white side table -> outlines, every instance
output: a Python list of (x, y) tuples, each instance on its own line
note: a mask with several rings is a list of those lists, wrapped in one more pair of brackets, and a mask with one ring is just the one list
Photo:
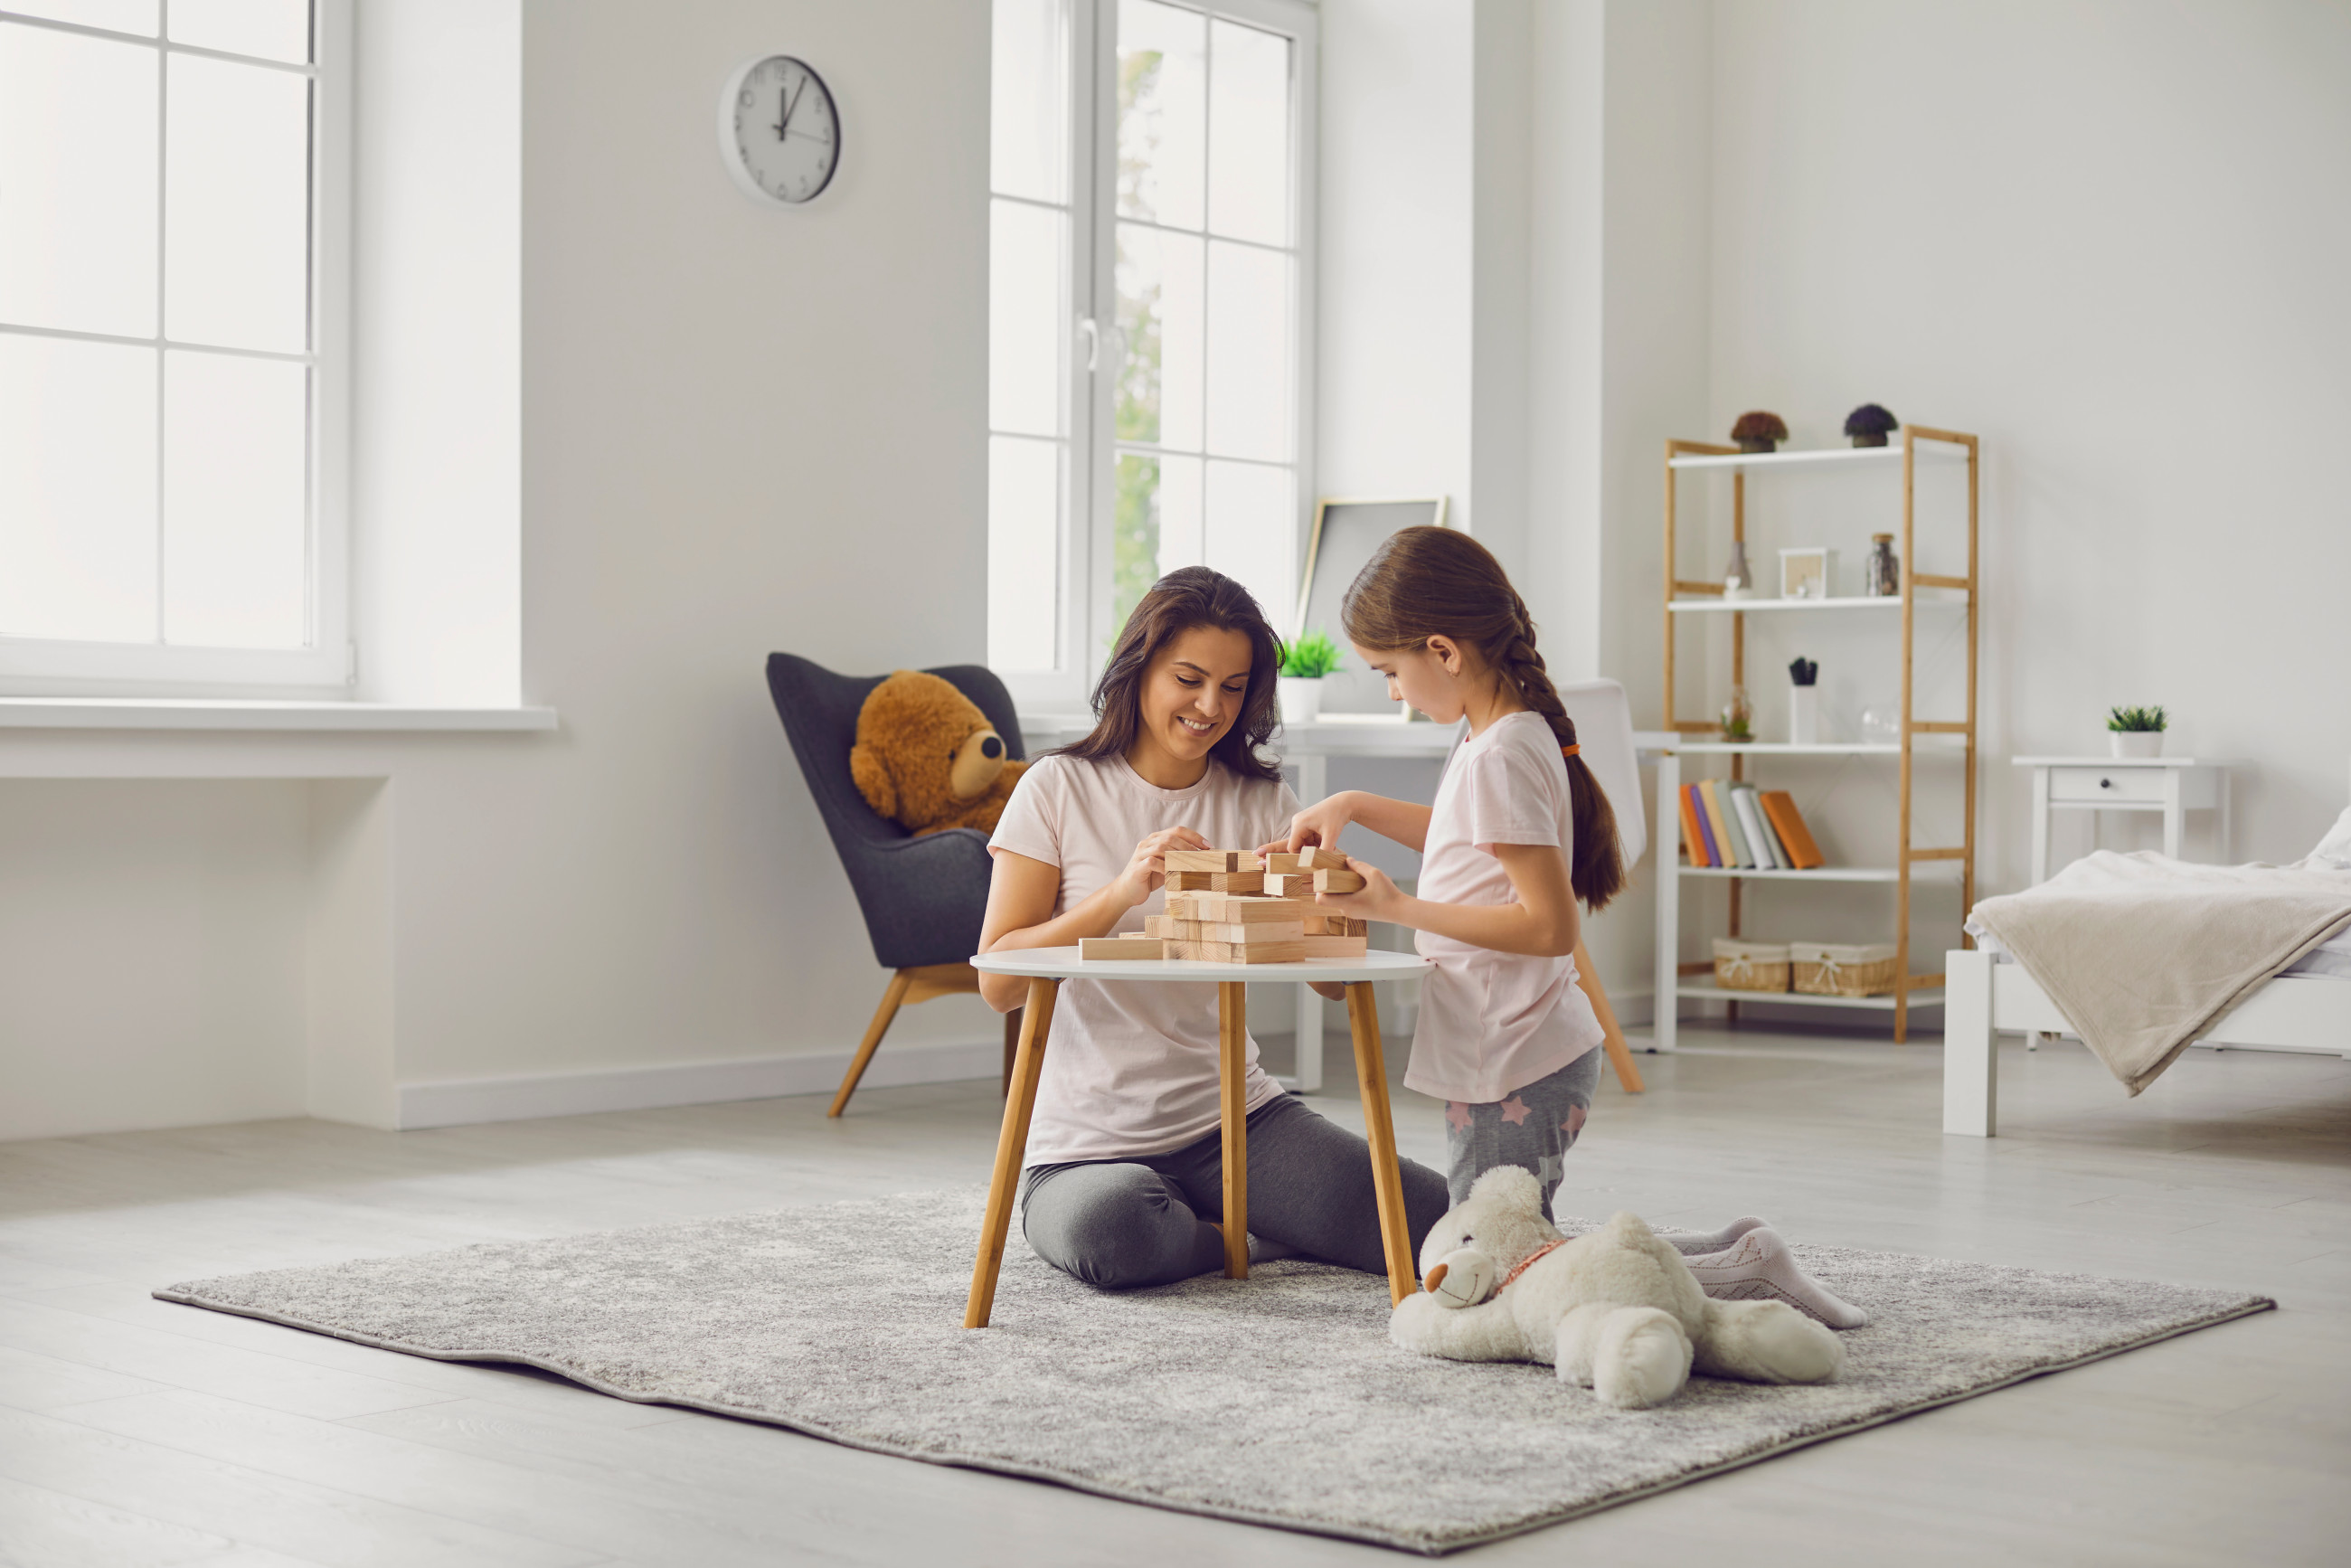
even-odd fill
[(2207, 759), (2164, 757), (2147, 758), (2016, 757), (2012, 765), (2033, 769), (2033, 814), (2030, 881), (2036, 885), (2048, 877), (2051, 814), (2057, 810), (2158, 811), (2163, 814), (2164, 854), (2180, 859), (2185, 812), (2189, 810), (2216, 810), (2219, 859), (2224, 862), (2229, 859), (2231, 826), (2229, 763)]

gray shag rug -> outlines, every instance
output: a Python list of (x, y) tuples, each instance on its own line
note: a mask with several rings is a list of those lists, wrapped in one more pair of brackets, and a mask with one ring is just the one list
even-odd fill
[(1825, 1247), (1796, 1246), (1804, 1268), (1874, 1318), (1845, 1336), (1847, 1376), (1824, 1387), (1771, 1387), (1703, 1378), (1657, 1410), (1614, 1412), (1541, 1366), (1437, 1362), (1391, 1345), (1384, 1280), (1304, 1261), (1264, 1263), (1244, 1282), (1210, 1276), (1164, 1288), (1104, 1293), (1050, 1270), (1013, 1236), (987, 1331), (959, 1326), (982, 1213), (981, 1194), (956, 1190), (187, 1282), (153, 1294), (429, 1358), (531, 1364), (619, 1397), (744, 1416), (882, 1453), (1033, 1478), (1140, 1503), (1437, 1554), (1526, 1531), (1822, 1440), (2273, 1306), (2250, 1295)]

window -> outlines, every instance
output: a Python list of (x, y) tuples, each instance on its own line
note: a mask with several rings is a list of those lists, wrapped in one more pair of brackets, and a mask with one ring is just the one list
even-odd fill
[(1281, 626), (1294, 605), (1307, 474), (1314, 12), (1290, 0), (997, 0), (991, 221), (989, 659), (1024, 701), (1071, 701), (1083, 693), (1128, 612), (1155, 579), (1176, 567), (1203, 562), (1242, 580)]
[(0, 0), (0, 675), (21, 690), (50, 681), (243, 685), (340, 685), (349, 675), (335, 431), (340, 232), (326, 220), (340, 148), (340, 95), (322, 69), (349, 34), (342, 3), (303, 0)]

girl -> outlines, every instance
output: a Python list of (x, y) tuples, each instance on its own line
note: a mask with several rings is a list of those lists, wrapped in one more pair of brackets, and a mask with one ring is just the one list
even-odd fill
[[(1273, 729), (1277, 642), (1254, 600), (1238, 582), (1202, 567), (1162, 578), (1131, 615), (1093, 695), (1098, 727), (1084, 741), (1038, 759), (1020, 779), (989, 844), (995, 862), (981, 951), (1066, 945), (1134, 926), (1137, 912), (1161, 910), (1165, 851), (1259, 844), (1284, 831), (1298, 801), (1259, 750)], [(1023, 1234), (1041, 1258), (1080, 1279), (1105, 1288), (1165, 1283), (1223, 1267), (1217, 1027), (1213, 988), (1196, 984), (1071, 980), (1061, 987), (1032, 1120), (1022, 1191)], [(1292, 1251), (1370, 1272), (1384, 1272), (1367, 1145), (1283, 1092), (1259, 1070), (1253, 1040), (1246, 1051), (1250, 1218), (1259, 1259)], [(1446, 1183), (1428, 1168), (1403, 1161), (1403, 1184), (1413, 1249), (1448, 1206)], [(999, 1011), (1020, 1004), (1026, 986), (1019, 977), (982, 975), (982, 996)]]
[(1579, 755), (1574, 727), (1548, 677), (1523, 602), (1489, 551), (1468, 535), (1435, 527), (1401, 529), (1381, 546), (1344, 595), (1341, 619), (1356, 653), (1388, 679), (1390, 694), (1443, 723), (1468, 717), (1470, 733), (1450, 758), (1430, 808), (1351, 790), (1335, 795), (1294, 818), (1287, 846), (1331, 845), (1352, 821), (1423, 852), (1417, 897), (1407, 897), (1378, 869), (1353, 862), (1368, 883), (1361, 894), (1330, 900), (1357, 916), (1411, 925), (1434, 968), (1426, 977), (1405, 1085), (1447, 1102), (1450, 1196), (1459, 1203), (1479, 1174), (1502, 1163), (1523, 1166), (1540, 1180), (1546, 1216), (1596, 1086), (1604, 1031), (1573, 971), (1582, 903), (1597, 911), (1625, 885), (1613, 810)]
[[(1354, 915), (1415, 927), (1420, 954), (1431, 960), (1405, 1084), (1447, 1102), (1450, 1197), (1459, 1203), (1479, 1174), (1502, 1164), (1521, 1166), (1539, 1178), (1546, 1218), (1597, 1085), (1604, 1031), (1574, 974), (1582, 904), (1597, 911), (1626, 883), (1613, 809), (1581, 756), (1575, 729), (1549, 678), (1525, 605), (1490, 551), (1468, 535), (1428, 526), (1396, 532), (1377, 549), (1343, 599), (1342, 623), (1357, 653), (1388, 679), (1390, 694), (1443, 723), (1468, 717), (1469, 733), (1450, 757), (1432, 807), (1348, 790), (1299, 813), (1280, 847), (1332, 846), (1351, 821), (1423, 852), (1417, 897), (1407, 897), (1377, 867), (1351, 860), (1367, 883), (1363, 893), (1321, 900)], [(1836, 1328), (1859, 1326), (1867, 1317), (1802, 1275), (1777, 1234), (1750, 1217), (1708, 1238), (1670, 1237), (1709, 1292), (1729, 1296), (1777, 1295)]]

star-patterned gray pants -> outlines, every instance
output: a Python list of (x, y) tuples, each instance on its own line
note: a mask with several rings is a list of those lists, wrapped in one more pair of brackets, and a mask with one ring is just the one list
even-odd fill
[(1448, 1186), (1452, 1204), (1463, 1203), (1478, 1176), (1506, 1164), (1519, 1166), (1535, 1175), (1541, 1186), (1543, 1213), (1551, 1218), (1552, 1197), (1563, 1178), (1563, 1155), (1573, 1145), (1586, 1120), (1598, 1081), (1604, 1052), (1596, 1047), (1555, 1072), (1516, 1090), (1499, 1103), (1447, 1102)]

